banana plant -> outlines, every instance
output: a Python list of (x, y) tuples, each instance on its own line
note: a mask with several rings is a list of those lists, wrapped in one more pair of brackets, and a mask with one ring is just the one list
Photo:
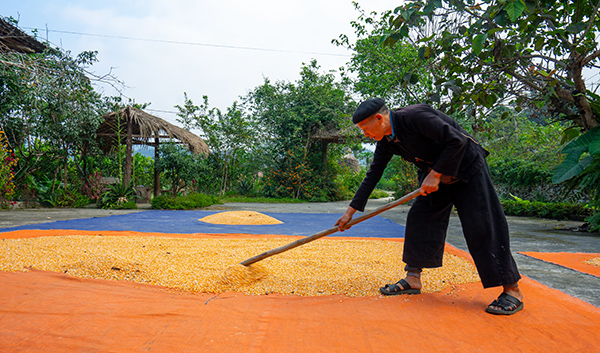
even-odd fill
[(600, 229), (600, 126), (591, 129), (566, 145), (560, 152), (567, 155), (562, 163), (555, 169), (552, 181), (556, 184), (564, 182), (568, 183), (572, 187), (578, 187), (582, 189), (586, 189), (592, 192), (591, 198), (592, 202), (591, 206), (596, 210), (595, 214), (586, 220), (590, 223), (590, 228), (593, 230)]

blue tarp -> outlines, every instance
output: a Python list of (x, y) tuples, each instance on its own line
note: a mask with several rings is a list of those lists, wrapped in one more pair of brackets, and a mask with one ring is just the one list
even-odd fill
[[(46, 230), (53, 229), (87, 230), (94, 231), (126, 231), (188, 234), (197, 233), (223, 233), (274, 234), (307, 236), (327, 229), (332, 227), (341, 214), (282, 213), (262, 213), (284, 222), (283, 224), (273, 225), (219, 225), (202, 222), (198, 220), (221, 211), (180, 211), (150, 210), (124, 215), (114, 215), (106, 217), (99, 217), (52, 222), (0, 229), (1, 232), (30, 229)], [(353, 237), (376, 237), (399, 238), (404, 237), (404, 226), (379, 216), (375, 216), (354, 226), (349, 230), (342, 233), (334, 233), (333, 235)]]

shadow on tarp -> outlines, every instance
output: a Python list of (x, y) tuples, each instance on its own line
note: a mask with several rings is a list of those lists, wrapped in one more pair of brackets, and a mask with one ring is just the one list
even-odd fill
[[(127, 231), (188, 234), (197, 233), (219, 233), (228, 234), (235, 233), (258, 234), (273, 234), (307, 236), (331, 228), (342, 214), (281, 213), (262, 213), (283, 222), (283, 224), (271, 225), (222, 225), (206, 223), (198, 220), (205, 217), (222, 211), (184, 211), (150, 210), (124, 215), (117, 215), (34, 224), (10, 228), (0, 229), (0, 232), (35, 229), (39, 230), (62, 229), (100, 231)], [(382, 217), (376, 216), (354, 226), (349, 230), (338, 234), (348, 237), (404, 238), (405, 227)]]

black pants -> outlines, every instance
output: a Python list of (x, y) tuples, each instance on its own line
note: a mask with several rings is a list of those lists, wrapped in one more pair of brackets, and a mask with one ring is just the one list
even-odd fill
[(515, 283), (521, 278), (510, 250), (508, 224), (492, 183), (487, 165), (467, 183), (460, 181), (448, 185), (440, 184), (439, 190), (427, 196), (417, 197), (407, 216), (403, 261), (410, 267), (431, 268), (441, 267), (448, 224), (453, 205), (456, 207), (470, 254), (473, 258), (484, 288), (493, 287)]

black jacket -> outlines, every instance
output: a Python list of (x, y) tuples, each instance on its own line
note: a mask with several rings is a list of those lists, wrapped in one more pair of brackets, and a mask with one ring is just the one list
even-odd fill
[(390, 118), (393, 125), (394, 137), (386, 136), (377, 143), (370, 169), (349, 206), (363, 212), (369, 196), (379, 181), (388, 163), (393, 155), (400, 155), (403, 159), (416, 165), (419, 169), (419, 180), (422, 181), (430, 168), (446, 176), (456, 177), (463, 182), (468, 182), (472, 175), (484, 165), (485, 158), (489, 153), (484, 149), (451, 118), (442, 112), (434, 109), (426, 104), (417, 104), (390, 112)]

